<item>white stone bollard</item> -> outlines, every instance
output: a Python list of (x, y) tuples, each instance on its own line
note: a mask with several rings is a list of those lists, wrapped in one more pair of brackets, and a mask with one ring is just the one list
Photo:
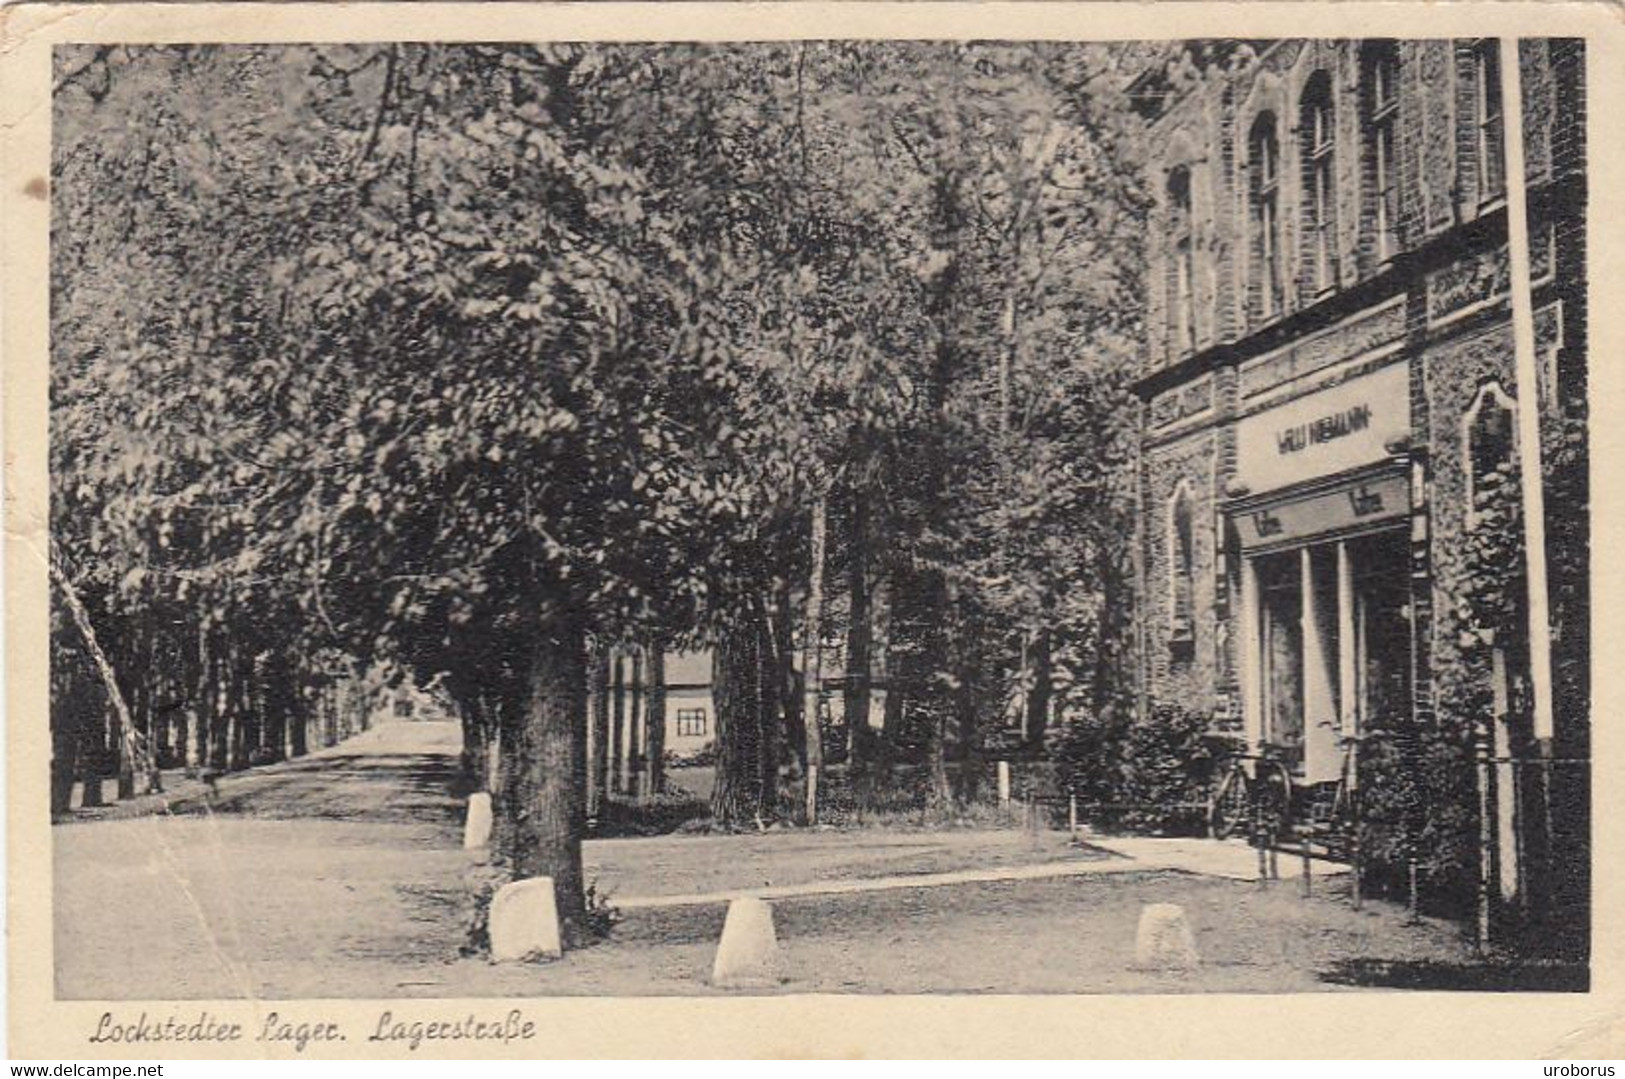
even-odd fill
[(489, 844), (493, 823), (491, 794), (481, 791), (470, 796), (466, 811), (463, 845), (464, 849), (475, 849), (484, 848)]
[(998, 799), (1001, 806), (1008, 807), (1012, 799), (1010, 766), (1008, 761), (1000, 760), (996, 766)]
[(777, 985), (781, 981), (782, 963), (770, 904), (758, 898), (743, 897), (731, 901), (715, 957), (711, 980), (714, 986), (729, 988), (763, 988)]
[(1137, 930), (1133, 968), (1141, 970), (1172, 970), (1187, 971), (1195, 969), (1201, 964), (1193, 933), (1182, 907), (1176, 904), (1159, 904), (1146, 905), (1143, 909)]
[(563, 954), (554, 883), (551, 877), (538, 877), (510, 883), (498, 890), (492, 900), (489, 915), (489, 932), (492, 962), (518, 961), (540, 957), (557, 958)]

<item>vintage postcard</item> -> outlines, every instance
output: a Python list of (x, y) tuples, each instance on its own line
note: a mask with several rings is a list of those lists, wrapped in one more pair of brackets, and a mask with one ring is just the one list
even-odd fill
[(9, 1040), (17, 1058), (878, 1056), (1619, 1057), (1623, 1045), (1618, 875), (1615, 592), (1606, 539), (1617, 520), (1619, 329), (1607, 290), (1620, 265), (1621, 36), (1616, 10), (1602, 4), (21, 4), (0, 10), (6, 528)]

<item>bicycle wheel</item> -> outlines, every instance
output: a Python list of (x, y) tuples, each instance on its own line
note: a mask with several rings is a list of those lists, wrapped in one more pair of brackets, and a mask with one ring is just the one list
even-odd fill
[(1249, 819), (1250, 803), (1247, 776), (1241, 761), (1235, 761), (1225, 770), (1214, 791), (1210, 807), (1209, 820), (1211, 833), (1215, 839), (1224, 839), (1244, 829)]

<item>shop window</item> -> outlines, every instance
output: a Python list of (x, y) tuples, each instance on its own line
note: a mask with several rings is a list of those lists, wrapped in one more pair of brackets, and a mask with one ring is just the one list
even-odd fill
[(1195, 276), (1193, 242), (1191, 173), (1189, 168), (1181, 166), (1171, 171), (1168, 184), (1169, 236), (1172, 264), (1171, 293), (1169, 307), (1172, 351), (1176, 354), (1193, 352), (1196, 344), (1194, 287)]
[(1398, 189), (1397, 139), (1399, 106), (1397, 90), (1398, 64), (1397, 46), (1392, 40), (1368, 43), (1362, 55), (1362, 107), (1364, 112), (1365, 172), (1367, 187), (1367, 218), (1371, 228), (1374, 256), (1379, 263), (1389, 260), (1397, 251)]
[(1249, 135), (1249, 159), (1253, 266), (1253, 280), (1258, 314), (1266, 320), (1280, 311), (1281, 269), (1280, 264), (1280, 230), (1279, 145), (1276, 119), (1273, 113), (1265, 112), (1258, 116)]
[(1473, 99), (1474, 137), (1480, 201), (1487, 202), (1503, 196), (1505, 187), (1504, 150), (1499, 42), (1494, 38), (1481, 40), (1473, 46), (1471, 59)]
[(1465, 420), (1468, 488), (1468, 524), (1471, 528), (1489, 508), (1492, 500), (1505, 493), (1512, 477), (1515, 442), (1515, 403), (1496, 383), (1489, 383), (1480, 390)]
[(1349, 541), (1355, 601), (1354, 632), (1357, 715), (1362, 728), (1391, 728), (1407, 719), (1412, 713), (1411, 664), (1412, 636), (1407, 542), (1404, 532), (1388, 532)]
[(707, 733), (707, 711), (701, 707), (690, 709), (679, 709), (677, 713), (677, 733), (679, 737), (704, 737)]
[(1298, 550), (1283, 554), (1260, 557), (1257, 564), (1261, 615), (1262, 653), (1264, 668), (1263, 693), (1264, 729), (1266, 740), (1285, 751), (1288, 760), (1294, 764), (1300, 760), (1304, 730), (1304, 684), (1301, 565)]
[(1301, 105), (1300, 130), (1305, 187), (1304, 212), (1308, 262), (1314, 288), (1319, 293), (1331, 288), (1336, 284), (1335, 185), (1335, 126), (1330, 78), (1323, 70), (1311, 76), (1305, 87)]
[(1170, 510), (1170, 542), (1171, 640), (1177, 643), (1188, 643), (1194, 639), (1194, 589), (1195, 569), (1194, 546), (1194, 517), (1190, 489), (1182, 482), (1175, 494)]

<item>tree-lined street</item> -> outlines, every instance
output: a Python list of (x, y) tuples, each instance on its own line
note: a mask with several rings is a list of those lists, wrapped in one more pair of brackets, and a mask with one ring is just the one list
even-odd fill
[[(716, 825), (817, 819), (825, 756), (871, 770), (906, 761), (923, 777), (912, 797), (945, 816), (982, 798), (990, 753), (1039, 752), (1056, 716), (1122, 706), (1128, 692), (1130, 366), (1136, 351), (1143, 196), (1123, 55), (1099, 46), (794, 43), (782, 45), (576, 46), (88, 47), (59, 54), (54, 145), (52, 567), (56, 594), (53, 812), (69, 811), (76, 783), (116, 774), (121, 799), (139, 794), (161, 767), (227, 773), (301, 754), (349, 734), (388, 686), (436, 684), (462, 718), (469, 780), (496, 796), (498, 848), (513, 877), (551, 876), (573, 937), (587, 928), (579, 850), (589, 795), (605, 795), (610, 651), (635, 647), (655, 674), (667, 649), (704, 646), (714, 654)], [(844, 652), (843, 712), (863, 718), (883, 690), (885, 725), (826, 720), (823, 655)]]

